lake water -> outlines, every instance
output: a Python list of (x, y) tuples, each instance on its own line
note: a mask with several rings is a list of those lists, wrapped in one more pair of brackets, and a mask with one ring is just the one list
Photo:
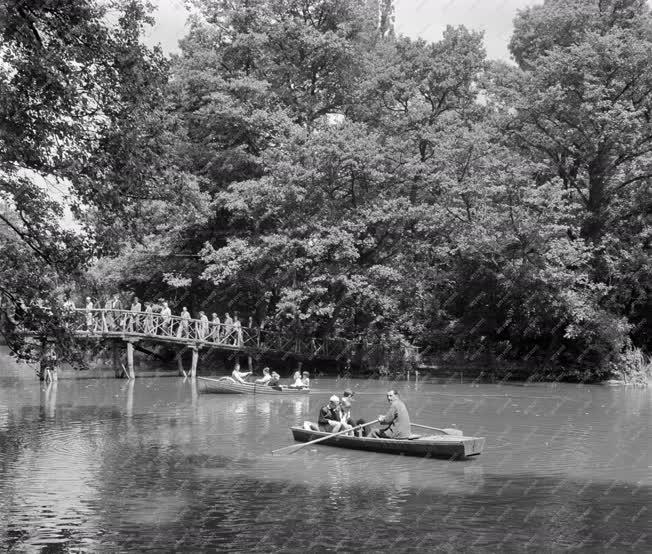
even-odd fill
[[(652, 552), (651, 390), (567, 385), (484, 385), (313, 379), (314, 395), (298, 398), (198, 395), (195, 383), (163, 373), (129, 382), (87, 372), (66, 374), (50, 387), (38, 382), (29, 366), (12, 362), (3, 350), (0, 354), (0, 551), (25, 552), (189, 551), (286, 552), (328, 551), (467, 552), (554, 552), (561, 551)], [(318, 445), (307, 447), (291, 455), (273, 456), (270, 451), (293, 443), (288, 426), (313, 419), (332, 391), (338, 394), (347, 386), (357, 391), (353, 416), (373, 419), (387, 408), (384, 392), (393, 386), (401, 392), (415, 422), (441, 427), (457, 426), (468, 435), (486, 437), (486, 449), (480, 457), (456, 462), (359, 452)]]

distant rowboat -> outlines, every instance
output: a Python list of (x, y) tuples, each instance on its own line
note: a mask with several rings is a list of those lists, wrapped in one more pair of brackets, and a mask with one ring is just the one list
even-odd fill
[(245, 384), (239, 383), (228, 377), (218, 378), (219, 379), (198, 376), (197, 379), (200, 385), (200, 392), (205, 393), (228, 394), (239, 394), (292, 395), (303, 394), (301, 395), (310, 394), (310, 389), (297, 389), (282, 387), (281, 390), (263, 384), (249, 383)]
[[(423, 457), (432, 457), (452, 459), (462, 459), (481, 454), (484, 447), (485, 438), (479, 437), (467, 437), (456, 435), (440, 435), (418, 436), (408, 439), (388, 439), (339, 435), (321, 442), (321, 444), (344, 448)], [(297, 442), (306, 442), (327, 436), (329, 433), (305, 429), (300, 427), (290, 427), (294, 438)]]

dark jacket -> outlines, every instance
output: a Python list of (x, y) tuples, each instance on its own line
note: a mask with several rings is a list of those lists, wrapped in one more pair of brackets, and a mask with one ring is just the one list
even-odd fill
[(400, 399), (394, 399), (390, 405), (388, 412), (384, 417), (384, 421), (380, 424), (386, 426), (381, 429), (387, 437), (394, 438), (408, 438), (411, 434), (411, 428), (409, 416), (406, 406)]
[(331, 408), (329, 404), (327, 404), (320, 409), (318, 423), (321, 426), (328, 425), (330, 420), (338, 422), (340, 421), (340, 414), (338, 408)]

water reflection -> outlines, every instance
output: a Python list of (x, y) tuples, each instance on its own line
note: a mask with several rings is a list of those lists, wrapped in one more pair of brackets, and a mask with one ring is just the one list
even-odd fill
[[(480, 458), (460, 463), (359, 452), (317, 445), (286, 456), (272, 456), (270, 451), (293, 443), (288, 427), (312, 418), (328, 393), (299, 398), (197, 395), (194, 381), (174, 378), (123, 380), (61, 380), (46, 387), (18, 372), (3, 376), (0, 391), (0, 544), (16, 550), (34, 550), (46, 545), (60, 549), (102, 551), (121, 550), (199, 550), (269, 551), (276, 550), (363, 550), (457, 548), (462, 538), (470, 550), (510, 551), (526, 545), (536, 551), (575, 548), (649, 551), (646, 514), (652, 498), (648, 441), (652, 412), (649, 392), (580, 387), (517, 387), (404, 384), (401, 392), (418, 421), (440, 427), (456, 423), (469, 434), (487, 435), (487, 450)], [(383, 393), (391, 384), (350, 380), (345, 385), (356, 389), (355, 414), (365, 418), (385, 410)], [(319, 389), (339, 391), (345, 384), (323, 379)]]

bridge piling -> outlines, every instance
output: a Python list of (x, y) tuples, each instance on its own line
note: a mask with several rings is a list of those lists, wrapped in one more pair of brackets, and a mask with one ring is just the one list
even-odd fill
[(134, 345), (132, 340), (127, 340), (127, 363), (128, 375), (129, 379), (135, 379), (134, 362)]
[(184, 346), (177, 354), (176, 359), (177, 357), (178, 369), (179, 375), (185, 377), (187, 376), (183, 366), (183, 361), (182, 357), (185, 350)]
[(190, 373), (191, 379), (195, 379), (196, 377), (197, 368), (198, 362), (198, 356), (199, 356), (197, 347), (193, 346), (194, 347), (190, 347), (192, 352), (192, 357)]
[(115, 378), (121, 378), (122, 374), (122, 370), (120, 362), (120, 354), (118, 342), (114, 340), (111, 345), (112, 351), (112, 364), (114, 372)]

